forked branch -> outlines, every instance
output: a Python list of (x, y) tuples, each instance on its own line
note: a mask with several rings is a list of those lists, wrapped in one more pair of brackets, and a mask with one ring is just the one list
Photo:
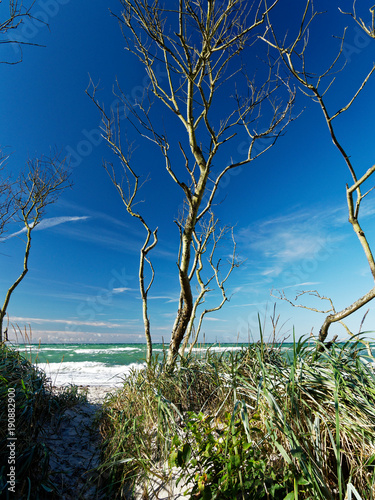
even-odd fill
[[(204, 238), (200, 240), (195, 249), (199, 264), (195, 271), (196, 276), (199, 286), (199, 292), (194, 303), (193, 311), (180, 353), (183, 356), (191, 336), (194, 330), (194, 336), (189, 347), (188, 355), (190, 355), (198, 340), (204, 318), (208, 314), (220, 310), (228, 300), (229, 302), (231, 297), (228, 297), (225, 289), (225, 285), (233, 270), (241, 265), (242, 261), (238, 260), (236, 252), (236, 243), (234, 238), (233, 227), (226, 226), (218, 230), (218, 234), (216, 234), (216, 228), (218, 221), (211, 212), (210, 222), (205, 232)], [(224, 277), (222, 277), (220, 272), (221, 262), (220, 258), (214, 263), (215, 254), (218, 246), (228, 233), (230, 231), (233, 244), (233, 249), (231, 258), (228, 263), (229, 267)], [(196, 317), (198, 307), (205, 302), (206, 294), (211, 291), (210, 284), (215, 277), (217, 287), (221, 293), (222, 299), (216, 306), (209, 308), (203, 310), (200, 315), (197, 327), (194, 329), (194, 324)], [(207, 250), (211, 239), (212, 241), (212, 246), (208, 260), (212, 273), (208, 278), (204, 280), (202, 274), (203, 269), (202, 256)]]

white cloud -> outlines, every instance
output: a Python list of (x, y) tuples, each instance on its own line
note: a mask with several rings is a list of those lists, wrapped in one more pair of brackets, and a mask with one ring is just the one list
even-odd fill
[(264, 306), (264, 303), (262, 302), (253, 302), (253, 303), (235, 304), (230, 303), (229, 307), (253, 307)]
[(205, 315), (204, 320), (205, 321), (222, 322), (227, 322), (227, 320), (221, 319), (214, 317)]
[[(263, 253), (266, 258), (275, 258), (278, 262), (287, 263), (306, 258), (310, 258), (314, 256), (320, 248), (326, 244), (326, 239), (322, 233), (318, 228), (299, 223), (295, 223), (287, 228), (276, 226), (268, 226), (267, 229), (261, 227), (258, 234), (254, 235), (253, 240), (250, 244), (252, 249)], [(281, 266), (267, 270), (267, 274), (275, 274), (280, 272)]]
[(151, 300), (167, 300), (166, 304), (167, 303), (171, 303), (180, 301), (178, 296), (172, 297), (174, 296), (163, 295), (159, 295), (161, 296), (149, 296), (148, 299)]
[(125, 287), (121, 287), (119, 288), (113, 288), (112, 291), (113, 294), (120, 294), (128, 291), (135, 292), (139, 290), (137, 289), (136, 289)]
[(338, 241), (342, 240), (343, 236), (336, 233), (332, 235), (331, 227), (342, 208), (313, 208), (309, 210), (295, 210), (290, 213), (252, 224), (240, 231), (238, 240), (252, 250), (266, 258), (271, 265), (260, 272), (265, 276), (278, 276), (288, 264), (305, 259), (312, 259), (320, 252), (331, 248)]
[(88, 321), (60, 319), (35, 318), (23, 317), (16, 317), (12, 316), (9, 320), (13, 323), (32, 324), (53, 324), (60, 323), (68, 325), (85, 326), (101, 327), (112, 328), (124, 327), (124, 323), (114, 323), (106, 321)]
[(47, 229), (54, 226), (69, 222), (73, 222), (77, 221), (86, 220), (90, 218), (89, 216), (64, 216), (60, 217), (56, 217), (42, 220), (37, 226), (34, 231)]
[(260, 274), (263, 276), (271, 278), (272, 277), (276, 277), (280, 275), (283, 270), (283, 267), (276, 265), (276, 266), (269, 268), (264, 269)]
[[(85, 220), (89, 218), (89, 216), (65, 216), (61, 217), (55, 217), (42, 220), (32, 231), (44, 230), (65, 223), (70, 222), (74, 222), (82, 220)], [(24, 233), (26, 232), (26, 227), (1, 239), (4, 241)], [(33, 228), (33, 223), (29, 225)]]
[[(58, 205), (61, 210), (67, 210), (86, 213), (90, 218), (95, 219), (102, 220), (106, 223), (111, 224), (125, 228), (130, 228), (130, 224), (126, 222), (123, 218), (119, 219), (109, 215), (102, 211), (93, 210), (84, 205), (69, 201), (62, 198), (58, 200)], [(143, 234), (141, 230), (139, 234)]]
[[(373, 216), (375, 213), (375, 200), (373, 194), (369, 194), (369, 197), (364, 198), (360, 206), (359, 214), (359, 218), (362, 219)], [(342, 210), (338, 211), (334, 219), (334, 224), (344, 226), (350, 227), (348, 220), (348, 210), (346, 205)]]
[(302, 287), (311, 286), (319, 285), (322, 283), (320, 282), (302, 282), (304, 283), (293, 284), (295, 285), (284, 286), (283, 289), (292, 288)]

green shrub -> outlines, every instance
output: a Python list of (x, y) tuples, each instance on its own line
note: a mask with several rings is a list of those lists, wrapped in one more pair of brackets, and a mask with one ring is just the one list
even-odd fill
[(239, 498), (257, 498), (284, 499), (288, 492), (293, 490), (293, 476), (292, 471), (288, 469), (280, 470), (276, 463), (272, 463), (262, 430), (258, 427), (259, 423), (259, 415), (253, 415), (250, 421), (239, 412), (233, 414), (227, 413), (223, 422), (217, 423), (212, 416), (190, 413), (186, 422), (187, 437), (182, 440), (176, 435), (173, 439), (169, 463), (171, 467), (177, 466), (181, 469), (179, 479), (194, 484), (190, 494), (193, 498), (208, 500), (220, 498), (234, 499)]

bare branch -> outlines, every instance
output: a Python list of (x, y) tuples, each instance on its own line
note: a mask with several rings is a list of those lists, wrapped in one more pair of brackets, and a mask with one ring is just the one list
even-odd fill
[[(188, 355), (190, 355), (198, 340), (203, 320), (206, 314), (218, 311), (224, 306), (225, 303), (231, 299), (226, 296), (225, 284), (234, 269), (240, 266), (242, 262), (238, 260), (236, 253), (236, 244), (233, 232), (233, 228), (226, 226), (216, 231), (218, 221), (211, 211), (209, 223), (204, 227), (202, 236), (199, 240), (196, 236), (196, 243), (195, 252), (199, 263), (195, 271), (196, 278), (199, 285), (199, 292), (194, 302), (193, 311), (185, 336), (183, 344), (180, 350), (180, 355), (183, 356), (193, 330), (194, 332), (194, 338), (189, 347)], [(231, 236), (233, 243), (233, 250), (232, 255), (226, 275), (223, 277), (220, 276), (220, 259), (214, 264), (214, 259), (217, 248), (228, 232), (231, 232)], [(199, 318), (198, 325), (194, 331), (194, 325), (198, 307), (205, 302), (205, 297), (212, 289), (208, 287), (214, 278), (217, 286), (221, 293), (222, 298), (217, 306), (206, 309), (202, 311)], [(211, 241), (212, 245), (208, 261), (213, 273), (204, 281), (202, 274), (203, 268), (202, 255), (206, 252)]]
[[(128, 213), (133, 217), (139, 220), (146, 232), (144, 243), (140, 250), (139, 271), (139, 283), (142, 302), (144, 327), (147, 346), (147, 362), (150, 362), (152, 355), (152, 346), (150, 322), (148, 312), (148, 294), (154, 280), (155, 274), (152, 263), (148, 255), (154, 248), (158, 242), (157, 231), (157, 227), (153, 232), (144, 218), (139, 212), (133, 209), (136, 204), (135, 200), (143, 183), (139, 184), (140, 177), (137, 175), (131, 164), (131, 159), (133, 151), (132, 144), (128, 144), (127, 151), (123, 149), (121, 141), (121, 125), (119, 113), (110, 117), (106, 113), (104, 107), (95, 99), (97, 88), (90, 78), (90, 82), (86, 92), (99, 110), (102, 117), (102, 135), (107, 142), (112, 151), (119, 160), (122, 167), (122, 173), (119, 179), (112, 164), (104, 163), (104, 167), (119, 195)], [(145, 283), (145, 261), (151, 270), (151, 277), (147, 285)]]
[[(23, 1), (15, 0), (9, 0), (9, 13), (7, 18), (3, 20), (0, 20), (0, 45), (7, 44), (17, 45), (20, 55), (19, 59), (14, 61), (4, 60), (0, 62), (0, 63), (11, 65), (17, 64), (21, 62), (23, 57), (22, 52), (22, 46), (28, 45), (29, 46), (33, 46), (44, 47), (44, 45), (27, 41), (23, 41), (22, 39), (17, 39), (17, 31), (23, 23), (25, 19), (35, 20), (48, 26), (46, 22), (40, 19), (36, 18), (31, 14), (36, 0), (31, 1), (29, 7), (25, 7)], [(13, 31), (15, 34), (13, 37)]]
[(351, 16), (354, 20), (368, 36), (375, 39), (375, 5), (368, 9), (371, 15), (371, 24), (370, 26), (365, 23), (360, 17), (357, 17), (355, 5), (356, 4), (356, 0), (354, 0), (353, 5), (353, 13), (345, 12), (339, 7), (340, 12), (346, 15), (347, 15)]
[[(299, 308), (305, 309), (316, 312), (324, 314), (328, 314), (330, 312), (336, 312), (332, 301), (330, 298), (320, 295), (317, 290), (310, 290), (302, 291), (298, 293), (293, 301), (287, 298), (284, 291), (278, 291), (278, 295), (274, 295), (272, 289), (271, 296), (280, 300), (286, 301), (287, 302), (294, 307)], [(330, 304), (330, 308), (325, 310), (312, 307), (301, 304), (296, 304), (296, 302), (300, 297), (306, 295), (308, 295), (317, 298), (321, 300), (327, 300)]]
[(333, 115), (330, 119), (330, 121), (331, 121), (341, 114), (343, 112), (347, 111), (353, 103), (363, 89), (366, 84), (375, 70), (375, 63), (372, 68), (368, 74), (363, 81), (357, 92), (354, 95), (350, 101), (347, 105), (343, 107)]

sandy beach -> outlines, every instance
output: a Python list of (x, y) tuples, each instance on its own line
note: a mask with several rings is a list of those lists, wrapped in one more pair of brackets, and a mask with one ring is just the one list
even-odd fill
[[(99, 453), (101, 438), (96, 417), (101, 408), (102, 403), (109, 394), (116, 392), (119, 387), (97, 386), (78, 386), (79, 393), (87, 393), (87, 402), (77, 404), (71, 408), (66, 409), (43, 430), (43, 441), (50, 450), (50, 459), (51, 477), (65, 500), (74, 500), (78, 497), (84, 500), (104, 500), (105, 496), (99, 493), (97, 488), (98, 482), (98, 474), (91, 471), (99, 465)], [(146, 491), (149, 499), (170, 500), (183, 499), (184, 485), (176, 486), (176, 476), (172, 473), (169, 481), (161, 481), (156, 476), (145, 484), (136, 485), (133, 498), (140, 500), (144, 497)], [(53, 391), (59, 394), (66, 386), (54, 386)]]
[[(103, 498), (97, 493), (98, 474), (92, 471), (99, 463), (101, 437), (97, 422), (96, 417), (106, 396), (111, 393), (116, 391), (116, 387), (100, 386), (79, 386), (77, 390), (81, 393), (87, 393), (87, 401), (63, 410), (50, 422), (44, 427), (41, 439), (46, 445), (50, 452), (50, 460), (51, 478), (58, 488), (62, 498), (69, 499), (81, 498), (87, 500)], [(60, 394), (67, 386), (53, 386), (53, 393)]]
[(87, 388), (87, 398), (90, 404), (102, 404), (108, 394), (115, 393), (118, 389), (118, 387), (98, 386), (81, 386), (82, 392), (84, 392)]

